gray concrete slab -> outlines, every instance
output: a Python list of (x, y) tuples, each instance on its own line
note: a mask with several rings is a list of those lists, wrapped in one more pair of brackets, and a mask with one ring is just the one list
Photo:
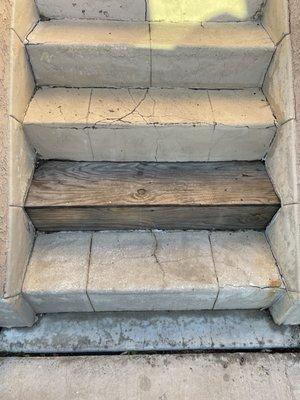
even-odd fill
[(281, 326), (275, 325), (267, 311), (209, 311), (205, 312), (133, 312), (97, 313), (51, 314), (43, 316), (36, 325), (30, 328), (3, 329), (0, 333), (0, 352), (5, 353), (77, 353), (151, 351), (228, 350), (296, 349), (300, 349), (300, 326)]
[(159, 400), (229, 400), (300, 400), (300, 355), (286, 354), (263, 354), (238, 353), (234, 354), (165, 355), (67, 357), (35, 358), (0, 358), (0, 399), (11, 400), (74, 400), (78, 399), (83, 400), (101, 399), (106, 400)]

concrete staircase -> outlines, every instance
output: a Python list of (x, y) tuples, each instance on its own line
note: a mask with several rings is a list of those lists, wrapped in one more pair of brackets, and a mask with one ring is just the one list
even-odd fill
[[(23, 294), (36, 312), (47, 313), (60, 312), (150, 310), (256, 309), (269, 308), (280, 295), (283, 288), (280, 275), (263, 231), (279, 208), (280, 202), (267, 175), (263, 161), (276, 132), (276, 121), (260, 88), (276, 47), (257, 19), (232, 18), (222, 14), (211, 22), (192, 23), (184, 19), (158, 18), (153, 9), (155, 2), (140, 2), (133, 8), (121, 1), (94, 1), (63, 4), (57, 1), (37, 0), (43, 18), (28, 36), (27, 49), (38, 88), (29, 106), (24, 122), (24, 129), (40, 160), (27, 195), (25, 209), (38, 231), (33, 251), (23, 285)], [(251, 16), (260, 16), (262, 2), (257, 0), (247, 0)]]

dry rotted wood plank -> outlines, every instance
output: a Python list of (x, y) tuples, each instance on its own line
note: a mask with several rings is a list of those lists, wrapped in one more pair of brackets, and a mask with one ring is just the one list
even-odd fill
[(119, 229), (142, 228), (180, 229), (261, 229), (265, 227), (279, 207), (279, 201), (274, 191), (263, 164), (259, 162), (178, 163), (122, 163), (62, 162), (50, 161), (41, 166), (36, 172), (26, 200), (26, 209), (36, 227), (43, 230), (82, 229)]

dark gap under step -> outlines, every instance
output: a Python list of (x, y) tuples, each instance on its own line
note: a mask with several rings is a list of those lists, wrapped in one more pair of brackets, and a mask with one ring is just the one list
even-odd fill
[(47, 161), (36, 170), (26, 201), (26, 210), (36, 228), (45, 231), (72, 230), (139, 229), (212, 229), (228, 230), (247, 229), (264, 229), (280, 207), (280, 203), (262, 162), (198, 162), (186, 163), (92, 162)]

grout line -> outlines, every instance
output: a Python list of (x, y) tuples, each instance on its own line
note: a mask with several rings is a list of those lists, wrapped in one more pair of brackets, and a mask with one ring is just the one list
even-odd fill
[(93, 311), (94, 313), (95, 311), (95, 309), (93, 305), (89, 295), (88, 292), (88, 287), (90, 272), (91, 257), (93, 244), (94, 232), (91, 232), (91, 236), (89, 250), (88, 267), (87, 273), (86, 288), (86, 294), (89, 302)]
[[(266, 81), (267, 77), (269, 71), (276, 54), (277, 50), (277, 48), (275, 45), (275, 51), (273, 53), (267, 68), (265, 73), (263, 77), (262, 78), (261, 86), (260, 86), (263, 93), (267, 99), (268, 101), (268, 99), (265, 93), (264, 92), (264, 85)], [(273, 111), (272, 109), (273, 116), (274, 115), (275, 115)]]
[(24, 39), (23, 41), (17, 32), (14, 28), (10, 27), (10, 30), (15, 33), (15, 34), (23, 45), (24, 45)]
[[(92, 87), (91, 89), (89, 99), (87, 115), (86, 116), (86, 125), (88, 128), (88, 120), (90, 112), (91, 103), (94, 89)], [(91, 139), (89, 131), (87, 131), (86, 134), (88, 138), (90, 149), (92, 157), (92, 160), (95, 161), (95, 158), (94, 151), (93, 151)]]
[(147, 0), (145, 0), (145, 22), (147, 22), (148, 18), (148, 4)]
[[(30, 28), (27, 34), (26, 33), (25, 39), (27, 42), (28, 43), (29, 43), (28, 38), (29, 36), (41, 21), (40, 18), (36, 21), (36, 23), (32, 26), (31, 30)], [(40, 17), (40, 15), (38, 16)]]

